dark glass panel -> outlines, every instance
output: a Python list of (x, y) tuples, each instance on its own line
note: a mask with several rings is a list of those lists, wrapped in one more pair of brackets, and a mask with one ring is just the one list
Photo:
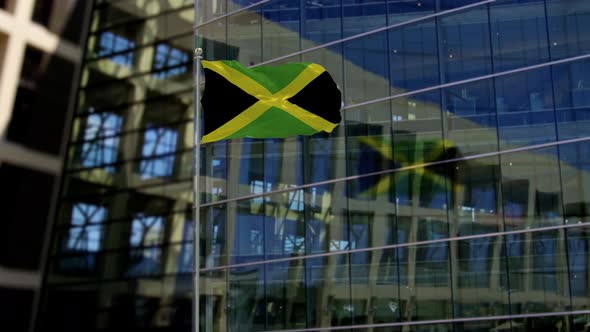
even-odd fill
[(491, 38), (492, 42), (494, 71), (498, 72), (533, 65), (547, 61), (549, 57), (546, 19), (544, 1), (539, 0), (527, 1), (510, 0), (494, 2), (490, 6)]
[(399, 23), (434, 13), (436, 9), (436, 0), (387, 0), (388, 24), (390, 25)]
[(577, 223), (590, 221), (590, 194), (589, 190), (590, 186), (590, 145), (587, 141), (573, 144), (560, 145), (559, 150), (561, 161), (560, 168), (563, 194), (564, 216), (566, 223)]
[[(501, 189), (500, 184), (501, 178), (499, 161), (497, 157), (487, 157), (450, 163), (447, 167), (447, 173), (453, 189), (450, 194), (452, 202), (452, 210), (449, 211), (453, 229), (450, 233), (465, 236), (497, 232), (502, 229)], [(471, 255), (478, 253), (468, 250)]]
[(262, 11), (263, 15), (262, 22), (262, 35), (264, 36), (262, 43), (263, 61), (272, 59), (299, 51), (300, 49), (300, 2), (289, 0), (280, 0), (267, 3), (262, 6)]
[(389, 82), (388, 78), (389, 72), (387, 54), (387, 34), (382, 32), (343, 43), (345, 62), (344, 68), (345, 88), (343, 92), (344, 105), (352, 105), (366, 101), (384, 97), (389, 95)]
[(590, 239), (589, 228), (579, 228), (567, 229), (567, 250), (568, 256), (569, 282), (571, 294), (572, 310), (583, 310), (589, 306), (590, 292), (588, 281), (589, 273), (589, 267), (588, 263), (590, 251)]
[(48, 224), (48, 215), (50, 210), (51, 200), (54, 184), (54, 176), (28, 169), (15, 166), (3, 161), (0, 167), (0, 206), (2, 210), (2, 220), (0, 228), (0, 266), (7, 268), (13, 268), (21, 270), (38, 270), (42, 253), (45, 231)]
[(555, 115), (551, 85), (551, 74), (548, 68), (539, 69), (496, 78), (495, 82), (496, 90), (496, 104), (498, 115), (498, 121), (500, 144), (500, 149), (507, 149), (516, 147), (549, 142), (556, 140)]
[(354, 307), (351, 301), (350, 292), (349, 258), (347, 254), (331, 256), (323, 258), (316, 258), (308, 259), (306, 265), (307, 290), (308, 322), (308, 326), (313, 327), (324, 327), (348, 325), (352, 324), (354, 312)]
[(489, 34), (488, 15), (488, 11), (486, 7), (480, 7), (478, 8), (456, 14), (441, 17), (439, 21), (440, 33), (439, 50), (442, 63), (441, 64), (444, 82), (450, 82), (485, 75), (491, 73), (492, 67)]
[(453, 147), (455, 157), (467, 156), (477, 154), (497, 151), (498, 147), (497, 134), (497, 120), (493, 86), (492, 80), (484, 80), (450, 87), (443, 89), (443, 110), (445, 110), (445, 125), (447, 144)]
[(341, 39), (342, 37), (342, 27), (341, 0), (325, 0), (320, 2), (312, 1), (305, 1), (302, 22), (302, 45), (304, 49), (317, 45)]
[(227, 331), (253, 330), (265, 330), (266, 309), (265, 292), (265, 265), (255, 265), (246, 267), (234, 268), (229, 271), (228, 275), (227, 324)]
[[(363, 175), (393, 168), (395, 160), (392, 151), (390, 134), (391, 130), (389, 101), (364, 107), (350, 109), (345, 111), (347, 137), (346, 146), (348, 164), (348, 175)], [(348, 182), (347, 193), (349, 197), (364, 200), (376, 200), (379, 195), (386, 198), (391, 189), (391, 175), (364, 177)]]
[(503, 287), (508, 287), (510, 296), (510, 313), (515, 314), (521, 314), (539, 312), (564, 311), (570, 304), (569, 287), (567, 265), (565, 253), (564, 231), (547, 231), (504, 236), (505, 246), (501, 255), (507, 257), (507, 265), (503, 265), (507, 272), (507, 279), (503, 282)]
[[(455, 317), (480, 317), (510, 314), (509, 309), (509, 293), (506, 288), (498, 287), (500, 279), (505, 276), (506, 271), (501, 269), (500, 262), (504, 259), (500, 255), (502, 247), (501, 237), (482, 237), (468, 240), (455, 241), (450, 243), (452, 249), (456, 250), (457, 256), (456, 263), (453, 267), (456, 272), (456, 282), (454, 290), (455, 312)], [(490, 229), (480, 225), (477, 230), (472, 230), (473, 234), (478, 232), (483, 233), (490, 232)], [(487, 323), (480, 326), (487, 326)]]
[(56, 155), (60, 152), (63, 139), (65, 121), (72, 89), (71, 82), (73, 78), (75, 66), (69, 61), (59, 57), (44, 53), (28, 46), (25, 52), (21, 74), (18, 84), (11, 117), (5, 132), (7, 140), (21, 144), (32, 149)]
[(4, 325), (10, 328), (11, 331), (18, 332), (23, 332), (28, 331), (31, 323), (31, 311), (34, 301), (34, 291), (23, 289), (11, 289), (2, 287), (0, 290), (0, 312), (2, 312), (3, 320)]
[(386, 0), (342, 0), (342, 5), (343, 27), (344, 37), (346, 37), (362, 33), (368, 31), (380, 28), (385, 26), (387, 21)]
[(439, 82), (439, 63), (436, 36), (436, 28), (434, 19), (421, 23), (408, 25), (395, 29), (389, 30), (389, 60), (391, 68), (391, 86), (393, 95), (404, 92), (437, 85)]
[(551, 50), (551, 56), (553, 60), (564, 58), (590, 53), (590, 40), (585, 32), (590, 29), (590, 3), (586, 1), (574, 0), (575, 1), (561, 0), (556, 1), (546, 1), (547, 11), (547, 17), (549, 28), (549, 41)]
[(261, 8), (257, 7), (250, 10), (240, 12), (232, 15), (227, 18), (227, 43), (239, 49), (239, 54), (236, 58), (239, 62), (245, 66), (249, 66), (257, 64), (262, 61), (262, 23)]
[(586, 60), (554, 65), (552, 69), (554, 89), (555, 103), (558, 125), (558, 136), (560, 140), (568, 139), (587, 136), (590, 132), (589, 124), (590, 120), (590, 61)]
[(502, 188), (503, 206), (505, 225), (507, 229), (521, 229), (547, 226), (552, 225), (559, 225), (563, 223), (562, 214), (562, 198), (559, 180), (559, 166), (556, 158), (558, 153), (555, 147), (532, 150), (523, 152), (506, 154), (501, 156)]

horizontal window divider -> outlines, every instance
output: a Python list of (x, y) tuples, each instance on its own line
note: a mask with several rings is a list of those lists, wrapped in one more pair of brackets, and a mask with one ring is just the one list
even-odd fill
[(165, 278), (176, 278), (180, 276), (185, 276), (189, 278), (193, 275), (192, 271), (183, 272), (148, 274), (144, 275), (126, 276), (119, 278), (98, 278), (92, 275), (93, 271), (89, 271), (87, 275), (79, 274), (60, 276), (62, 278), (88, 278), (88, 280), (59, 283), (52, 283), (48, 281), (45, 286), (49, 290), (60, 289), (87, 285), (92, 286), (101, 286), (105, 284), (112, 284), (124, 282), (136, 282), (140, 280), (150, 279), (160, 281)]
[(263, 266), (276, 263), (282, 263), (303, 260), (329, 257), (333, 256), (346, 255), (361, 253), (373, 252), (379, 250), (388, 250), (409, 247), (445, 243), (468, 240), (495, 237), (499, 237), (509, 235), (516, 235), (528, 233), (534, 233), (561, 230), (590, 227), (590, 222), (581, 222), (573, 224), (564, 224), (553, 226), (549, 226), (533, 228), (528, 227), (524, 229), (511, 231), (503, 231), (472, 235), (460, 236), (437, 239), (403, 243), (347, 250), (342, 250), (313, 254), (294, 256), (242, 263), (224, 265), (220, 266), (206, 267), (199, 270), (201, 272), (212, 272), (222, 270), (226, 270), (238, 268), (257, 266)]
[(100, 56), (91, 57), (85, 59), (84, 64), (86, 64), (109, 58), (114, 56), (123, 55), (131, 52), (135, 52), (142, 49), (160, 44), (165, 43), (172, 40), (192, 35), (190, 31), (189, 32), (185, 32), (170, 36), (165, 39), (158, 39), (148, 43), (140, 44), (130, 48)]
[[(307, 53), (332, 46), (368, 36), (374, 34), (396, 28), (414, 24), (434, 18), (451, 14), (475, 8), (495, 2), (498, 0), (487, 0), (476, 3), (431, 14), (419, 17), (406, 21), (390, 25), (358, 34), (333, 41), (302, 50), (298, 51), (275, 58), (250, 66), (248, 67), (255, 67), (283, 60), (299, 55)], [(202, 24), (194, 28), (196, 29), (201, 27), (206, 24)], [(266, 2), (261, 2), (256, 4), (257, 6)], [(236, 12), (233, 12), (225, 16), (229, 16)], [(224, 18), (221, 17), (214, 20)], [(243, 10), (239, 10), (238, 12)]]
[(221, 205), (232, 202), (247, 200), (305, 189), (342, 182), (375, 176), (391, 174), (399, 172), (434, 166), (449, 164), (456, 162), (480, 159), (481, 158), (497, 156), (513, 153), (539, 149), (581, 142), (590, 141), (590, 137), (581, 137), (572, 139), (556, 141), (546, 143), (531, 145), (509, 149), (449, 159), (438, 161), (419, 164), (384, 170), (368, 173), (321, 181), (299, 185), (288, 188), (273, 190), (255, 194), (247, 195), (200, 204), (200, 207), (208, 207), (217, 205)]
[(77, 173), (97, 169), (101, 169), (107, 167), (114, 167), (126, 164), (139, 162), (144, 161), (148, 161), (173, 156), (180, 155), (188, 152), (192, 152), (192, 147), (190, 148), (178, 149), (172, 152), (154, 155), (140, 157), (123, 160), (119, 160), (113, 163), (102, 164), (90, 167), (72, 168), (66, 168), (65, 174), (68, 175), (73, 173)]
[[(496, 73), (448, 83), (438, 85), (411, 91), (397, 94), (376, 99), (352, 105), (347, 105), (342, 108), (344, 110), (361, 107), (399, 98), (436, 90), (459, 85), (471, 83), (493, 78), (506, 76), (509, 75), (552, 66), (586, 59), (590, 59), (590, 54), (585, 54), (577, 56), (543, 63), (519, 68)], [(506, 114), (511, 114), (509, 113), (498, 113), (499, 115)], [(489, 113), (493, 115), (497, 113)]]
[[(74, 140), (70, 141), (70, 147), (75, 148), (75, 146), (80, 145), (87, 143), (91, 143), (96, 142), (107, 139), (120, 137), (136, 133), (144, 132), (149, 129), (168, 128), (175, 126), (181, 125), (187, 123), (192, 123), (193, 118), (188, 118), (180, 120), (159, 124), (153, 127), (141, 127), (133, 129), (121, 131), (117, 132), (116, 134), (99, 136), (89, 139)], [(95, 113), (88, 113), (89, 115)]]
[(151, 245), (137, 246), (123, 246), (110, 248), (106, 249), (102, 249), (97, 251), (84, 251), (80, 250), (79, 252), (63, 250), (58, 251), (51, 254), (50, 260), (54, 261), (58, 260), (62, 258), (69, 258), (82, 256), (87, 255), (107, 255), (115, 253), (124, 253), (131, 254), (132, 252), (139, 251), (147, 250), (157, 248), (163, 250), (172, 247), (180, 245), (184, 245), (193, 244), (193, 240), (184, 240), (180, 241), (169, 241)]
[[(140, 100), (127, 102), (114, 105), (103, 106), (98, 108), (91, 112), (85, 111), (79, 112), (75, 115), (76, 117), (87, 116), (91, 114), (110, 112), (132, 107), (136, 105), (149, 103), (173, 97), (182, 94), (193, 92), (193, 88), (192, 86), (189, 88), (183, 89), (176, 92), (150, 97)], [(187, 105), (192, 107), (192, 104)], [(193, 97), (191, 93), (191, 100)]]
[(193, 26), (193, 30), (195, 30), (206, 25), (223, 19), (236, 14), (249, 10), (255, 7), (263, 5), (273, 0), (263, 0), (256, 3), (235, 10), (228, 13), (225, 13), (217, 17), (211, 19), (199, 24), (197, 23)]
[(62, 202), (90, 202), (97, 197), (97, 194), (103, 197), (111, 195), (115, 195), (121, 193), (133, 193), (139, 191), (153, 188), (186, 183), (187, 184), (192, 183), (192, 176), (185, 178), (176, 178), (170, 179), (166, 177), (162, 177), (146, 179), (146, 184), (134, 187), (123, 187), (119, 188), (100, 184), (91, 184), (94, 186), (99, 187), (106, 190), (105, 191), (98, 193), (77, 194), (64, 196), (61, 199)]
[[(103, 87), (104, 85), (108, 86), (114, 83), (119, 83), (119, 82), (137, 78), (144, 76), (147, 76), (166, 71), (171, 70), (178, 68), (187, 67), (186, 73), (171, 75), (170, 77), (177, 77), (183, 75), (189, 74), (190, 72), (188, 67), (192, 65), (192, 61), (188, 61), (174, 66), (160, 68), (156, 70), (152, 70), (145, 72), (137, 72), (133, 74), (124, 77), (118, 78), (114, 78), (81, 87), (80, 88), (81, 91), (85, 91)], [(162, 77), (164, 78), (154, 77), (153, 80), (162, 82), (168, 80), (169, 77)]]
[(590, 314), (590, 310), (575, 310), (573, 311), (550, 312), (538, 313), (516, 314), (491, 316), (469, 317), (463, 317), (434, 320), (424, 320), (400, 322), (372, 324), (366, 324), (342, 326), (305, 328), (297, 329), (275, 330), (266, 330), (263, 332), (295, 332), (328, 331), (354, 330), (359, 329), (366, 329), (390, 327), (412, 326), (419, 325), (434, 325), (460, 323), (479, 322), (485, 321), (522, 319), (527, 318), (537, 318), (561, 316), (586, 315)]
[[(174, 8), (164, 11), (162, 11), (154, 15), (147, 16), (136, 18), (129, 20), (125, 20), (117, 21), (109, 25), (104, 26), (100, 27), (95, 30), (90, 32), (90, 34), (96, 34), (104, 32), (120, 27), (125, 27), (131, 24), (137, 23), (140, 24), (148, 20), (164, 16), (171, 14), (189, 9), (194, 8), (194, 4), (190, 4), (176, 8)], [(108, 10), (108, 6), (105, 6), (105, 8), (97, 8), (96, 12), (97, 11)]]
[[(91, 227), (96, 226), (105, 226), (127, 224), (136, 218), (132, 216), (128, 216), (126, 217), (116, 218), (112, 218), (106, 219), (98, 223), (91, 223), (84, 225), (60, 224), (56, 224), (55, 228), (56, 232), (60, 232), (66, 231), (70, 229), (78, 229)], [(146, 216), (151, 217), (161, 217), (165, 219), (170, 216), (177, 215), (192, 213), (193, 210), (192, 207), (186, 207), (188, 208), (167, 211), (163, 213), (146, 214)], [(80, 201), (80, 203), (87, 203), (84, 201)], [(143, 213), (141, 210), (136, 213)], [(192, 217), (187, 220), (192, 221)]]

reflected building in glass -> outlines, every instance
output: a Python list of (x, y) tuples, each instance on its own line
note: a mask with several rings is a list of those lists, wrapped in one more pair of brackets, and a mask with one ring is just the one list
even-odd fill
[(267, 140), (241, 139), (206, 144), (201, 147), (200, 331), (589, 331), (590, 319), (590, 143), (590, 2), (581, 0), (364, 0), (238, 0), (198, 1), (195, 23), (192, 1), (119, 1), (96, 1), (71, 138), (37, 328), (41, 330), (82, 331), (187, 331), (191, 330), (192, 262), (192, 51), (196, 42), (207, 60), (234, 59), (251, 66), (303, 61), (320, 63), (333, 75), (343, 94), (343, 122), (330, 134)]

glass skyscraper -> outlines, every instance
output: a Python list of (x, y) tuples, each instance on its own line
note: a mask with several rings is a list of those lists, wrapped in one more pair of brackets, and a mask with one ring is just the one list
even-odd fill
[(586, 331), (590, 330), (590, 11), (590, 0), (266, 0), (197, 0), (195, 16), (192, 1), (96, 1), (70, 144), (37, 327), (39, 331), (189, 331), (191, 327), (192, 274), (193, 48), (202, 46), (206, 60), (234, 59), (249, 67), (302, 61), (319, 63), (333, 75), (343, 94), (343, 120), (333, 133), (283, 139), (237, 139), (200, 146), (200, 331)]

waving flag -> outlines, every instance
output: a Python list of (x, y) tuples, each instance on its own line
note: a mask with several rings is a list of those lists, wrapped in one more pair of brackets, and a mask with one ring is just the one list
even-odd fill
[(311, 135), (321, 131), (331, 132), (340, 121), (341, 93), (333, 79), (321, 65), (310, 63), (292, 63), (276, 66), (261, 66), (253, 68), (246, 68), (236, 61), (203, 61), (202, 62), (205, 73), (205, 87), (201, 101), (204, 117), (204, 135), (201, 142), (206, 143), (226, 139), (247, 137), (256, 138), (283, 138), (298, 135)]

